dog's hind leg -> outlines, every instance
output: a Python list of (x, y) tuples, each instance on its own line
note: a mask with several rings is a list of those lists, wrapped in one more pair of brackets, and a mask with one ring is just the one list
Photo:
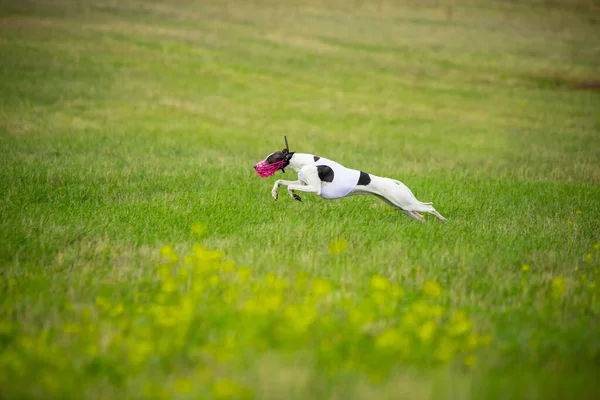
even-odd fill
[(432, 207), (433, 210), (428, 213), (430, 213), (432, 214), (441, 221), (445, 221), (448, 220), (444, 217)]
[(417, 199), (409, 188), (401, 182), (393, 179), (379, 177), (374, 175), (369, 175), (370, 179), (369, 184), (362, 186), (358, 186), (355, 190), (356, 194), (365, 193), (370, 193), (375, 195), (389, 204), (402, 211), (407, 215), (419, 220), (425, 219), (419, 212), (426, 212), (434, 215), (443, 222), (445, 218), (439, 214), (431, 204), (422, 202)]
[(412, 206), (411, 208), (411, 212), (423, 212), (431, 214), (435, 216), (438, 220), (442, 221), (446, 221), (446, 218), (441, 215), (432, 205), (424, 204), (418, 204), (420, 205)]
[(423, 220), (425, 219), (422, 215), (415, 211), (412, 211), (408, 212), (408, 213), (413, 216), (417, 219), (419, 220)]
[(441, 215), (432, 205), (419, 202), (406, 207), (410, 212), (418, 213), (416, 212), (423, 212), (431, 214), (435, 216), (438, 220), (442, 221), (446, 221), (446, 218)]
[(372, 194), (391, 206), (399, 211), (412, 218), (420, 221), (424, 220), (424, 217), (416, 212), (412, 211), (408, 211), (404, 210), (396, 205), (386, 198), (380, 195), (376, 194), (372, 192), (365, 192), (367, 191), (360, 193), (354, 193), (357, 194)]

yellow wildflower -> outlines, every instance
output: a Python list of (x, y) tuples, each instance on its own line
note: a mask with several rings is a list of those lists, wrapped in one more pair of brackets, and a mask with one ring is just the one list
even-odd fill
[(237, 276), (238, 280), (243, 283), (247, 282), (250, 278), (252, 274), (252, 270), (251, 268), (246, 266), (243, 266), (237, 269)]
[(163, 257), (168, 259), (170, 263), (177, 263), (179, 259), (179, 257), (171, 245), (165, 245), (161, 247), (160, 251), (160, 255)]
[(332, 285), (329, 281), (319, 278), (315, 279), (311, 282), (311, 289), (312, 293), (316, 296), (324, 296), (328, 294), (333, 290), (333, 286)]
[(191, 230), (192, 234), (194, 234), (198, 236), (203, 236), (206, 232), (207, 230), (205, 225), (200, 223), (196, 223), (191, 226)]
[(193, 293), (198, 294), (203, 292), (206, 286), (205, 285), (203, 281), (199, 280), (195, 280), (193, 283), (192, 288)]
[(137, 341), (134, 343), (130, 344), (128, 356), (130, 361), (132, 365), (139, 365), (143, 363), (153, 354), (154, 348), (151, 341)]
[(480, 338), (477, 334), (473, 333), (472, 333), (467, 336), (466, 342), (466, 346), (467, 350), (472, 351), (470, 350), (475, 350), (479, 345), (481, 343)]
[(370, 283), (371, 289), (384, 291), (389, 289), (391, 285), (389, 281), (384, 277), (380, 275), (375, 275), (371, 278)]
[(163, 245), (160, 250), (160, 255), (164, 257), (167, 257), (175, 252), (172, 246), (170, 245)]
[(216, 287), (220, 284), (221, 280), (221, 279), (218, 275), (214, 274), (208, 278), (208, 282), (211, 287)]
[(105, 310), (110, 308), (111, 306), (111, 305), (110, 301), (101, 296), (97, 296), (95, 300), (95, 302), (96, 306), (100, 308)]
[(170, 277), (168, 277), (162, 281), (161, 289), (166, 293), (170, 293), (174, 292), (177, 288), (177, 286), (175, 280)]
[(185, 279), (186, 278), (189, 276), (189, 269), (184, 267), (180, 268), (179, 267), (178, 274), (180, 277)]
[(283, 290), (287, 288), (287, 283), (284, 279), (277, 275), (270, 272), (268, 272), (265, 276), (265, 281), (270, 288), (279, 291)]
[(171, 266), (163, 264), (161, 264), (158, 269), (158, 273), (161, 278), (164, 279), (170, 276), (171, 274)]
[(259, 314), (263, 312), (264, 312), (264, 308), (262, 306), (258, 301), (256, 298), (250, 298), (245, 301), (245, 302), (243, 306), (243, 310), (249, 313), (254, 314)]
[(378, 335), (375, 341), (375, 346), (380, 349), (385, 350), (398, 351), (402, 353), (406, 352), (410, 346), (409, 340), (396, 329), (392, 328), (386, 328), (382, 333)]
[(220, 264), (220, 270), (225, 273), (231, 273), (235, 271), (235, 263), (234, 263), (231, 261), (225, 261)]
[(429, 304), (422, 300), (419, 300), (413, 304), (411, 308), (414, 313), (418, 316), (422, 317), (423, 318), (428, 318), (431, 314), (431, 308), (432, 308)]
[(392, 284), (390, 288), (390, 292), (391, 296), (394, 300), (398, 300), (402, 297), (404, 293), (402, 287), (396, 284)]
[(473, 325), (472, 321), (468, 319), (467, 315), (462, 311), (455, 311), (451, 317), (449, 326), (448, 327), (448, 333), (453, 336), (458, 336), (470, 332), (472, 329)]
[(433, 280), (426, 280), (423, 285), (423, 292), (427, 295), (431, 297), (439, 297), (443, 295), (443, 290), (439, 284)]
[(421, 326), (418, 332), (418, 335), (420, 339), (424, 342), (429, 342), (432, 338), (435, 332), (436, 328), (436, 323), (432, 321), (427, 321), (426, 323)]
[(316, 310), (312, 307), (305, 305), (298, 305), (292, 304), (287, 307), (284, 311), (284, 315), (292, 327), (299, 331), (303, 331), (309, 326), (317, 319), (318, 315)]
[(457, 347), (454, 341), (446, 337), (442, 337), (440, 340), (436, 349), (434, 352), (434, 358), (438, 361), (444, 363), (451, 361), (454, 357), (457, 351)]
[(552, 284), (552, 295), (555, 299), (559, 299), (563, 297), (565, 293), (566, 289), (566, 283), (564, 278), (562, 277), (557, 277), (553, 279)]
[(409, 311), (404, 315), (402, 319), (402, 323), (407, 327), (412, 328), (416, 328), (414, 327), (418, 326), (419, 320), (415, 312), (411, 311)]
[(267, 295), (261, 302), (266, 310), (273, 311), (277, 310), (282, 306), (283, 302), (283, 298), (280, 294), (274, 293), (273, 294)]
[(351, 323), (355, 325), (363, 325), (365, 322), (364, 314), (357, 308), (350, 308), (348, 311), (348, 318)]
[(378, 305), (379, 307), (383, 307), (385, 304), (389, 304), (388, 299), (385, 293), (378, 291), (373, 293), (372, 292), (371, 299), (372, 297), (374, 303)]
[(347, 247), (347, 243), (345, 239), (340, 238), (333, 241), (329, 244), (329, 251), (333, 254), (337, 254), (341, 253), (345, 251)]
[(521, 267), (521, 271), (524, 272), (528, 272), (530, 270), (530, 266), (527, 264), (523, 264)]
[(223, 252), (219, 251), (213, 251), (205, 248), (200, 245), (194, 245), (192, 250), (199, 261), (215, 261), (219, 260), (224, 256)]
[(444, 307), (436, 304), (437, 305), (434, 305), (430, 306), (430, 316), (433, 318), (441, 318), (444, 312)]

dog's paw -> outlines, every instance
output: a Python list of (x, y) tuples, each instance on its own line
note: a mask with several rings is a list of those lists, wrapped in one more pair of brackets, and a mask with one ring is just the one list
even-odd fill
[(294, 193), (295, 194), (292, 194), (293, 199), (301, 202), (301, 200), (302, 202), (301, 197)]
[(275, 199), (273, 200), (278, 200), (278, 194), (276, 190), (273, 190), (272, 193), (272, 197)]

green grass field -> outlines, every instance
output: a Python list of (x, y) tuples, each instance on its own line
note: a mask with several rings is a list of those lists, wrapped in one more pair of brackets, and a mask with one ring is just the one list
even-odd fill
[[(600, 397), (600, 5), (594, 0), (536, 1), (433, 0), (429, 1), (274, 1), (0, 0), (0, 398), (122, 399), (127, 398), (366, 399), (591, 399)], [(274, 180), (294, 176), (293, 172), (261, 180), (251, 167), (270, 153), (283, 148), (286, 134), (292, 150), (328, 157), (350, 167), (403, 181), (421, 201), (432, 201), (448, 223), (414, 221), (371, 196), (328, 201), (305, 193), (302, 203), (291, 200), (281, 187), (278, 202), (269, 195)]]

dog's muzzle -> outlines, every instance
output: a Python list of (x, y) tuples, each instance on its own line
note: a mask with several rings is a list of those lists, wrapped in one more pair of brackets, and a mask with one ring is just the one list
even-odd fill
[(268, 177), (274, 174), (278, 170), (284, 166), (286, 162), (284, 161), (280, 161), (270, 164), (265, 160), (263, 160), (255, 165), (254, 168), (258, 175), (264, 178)]

